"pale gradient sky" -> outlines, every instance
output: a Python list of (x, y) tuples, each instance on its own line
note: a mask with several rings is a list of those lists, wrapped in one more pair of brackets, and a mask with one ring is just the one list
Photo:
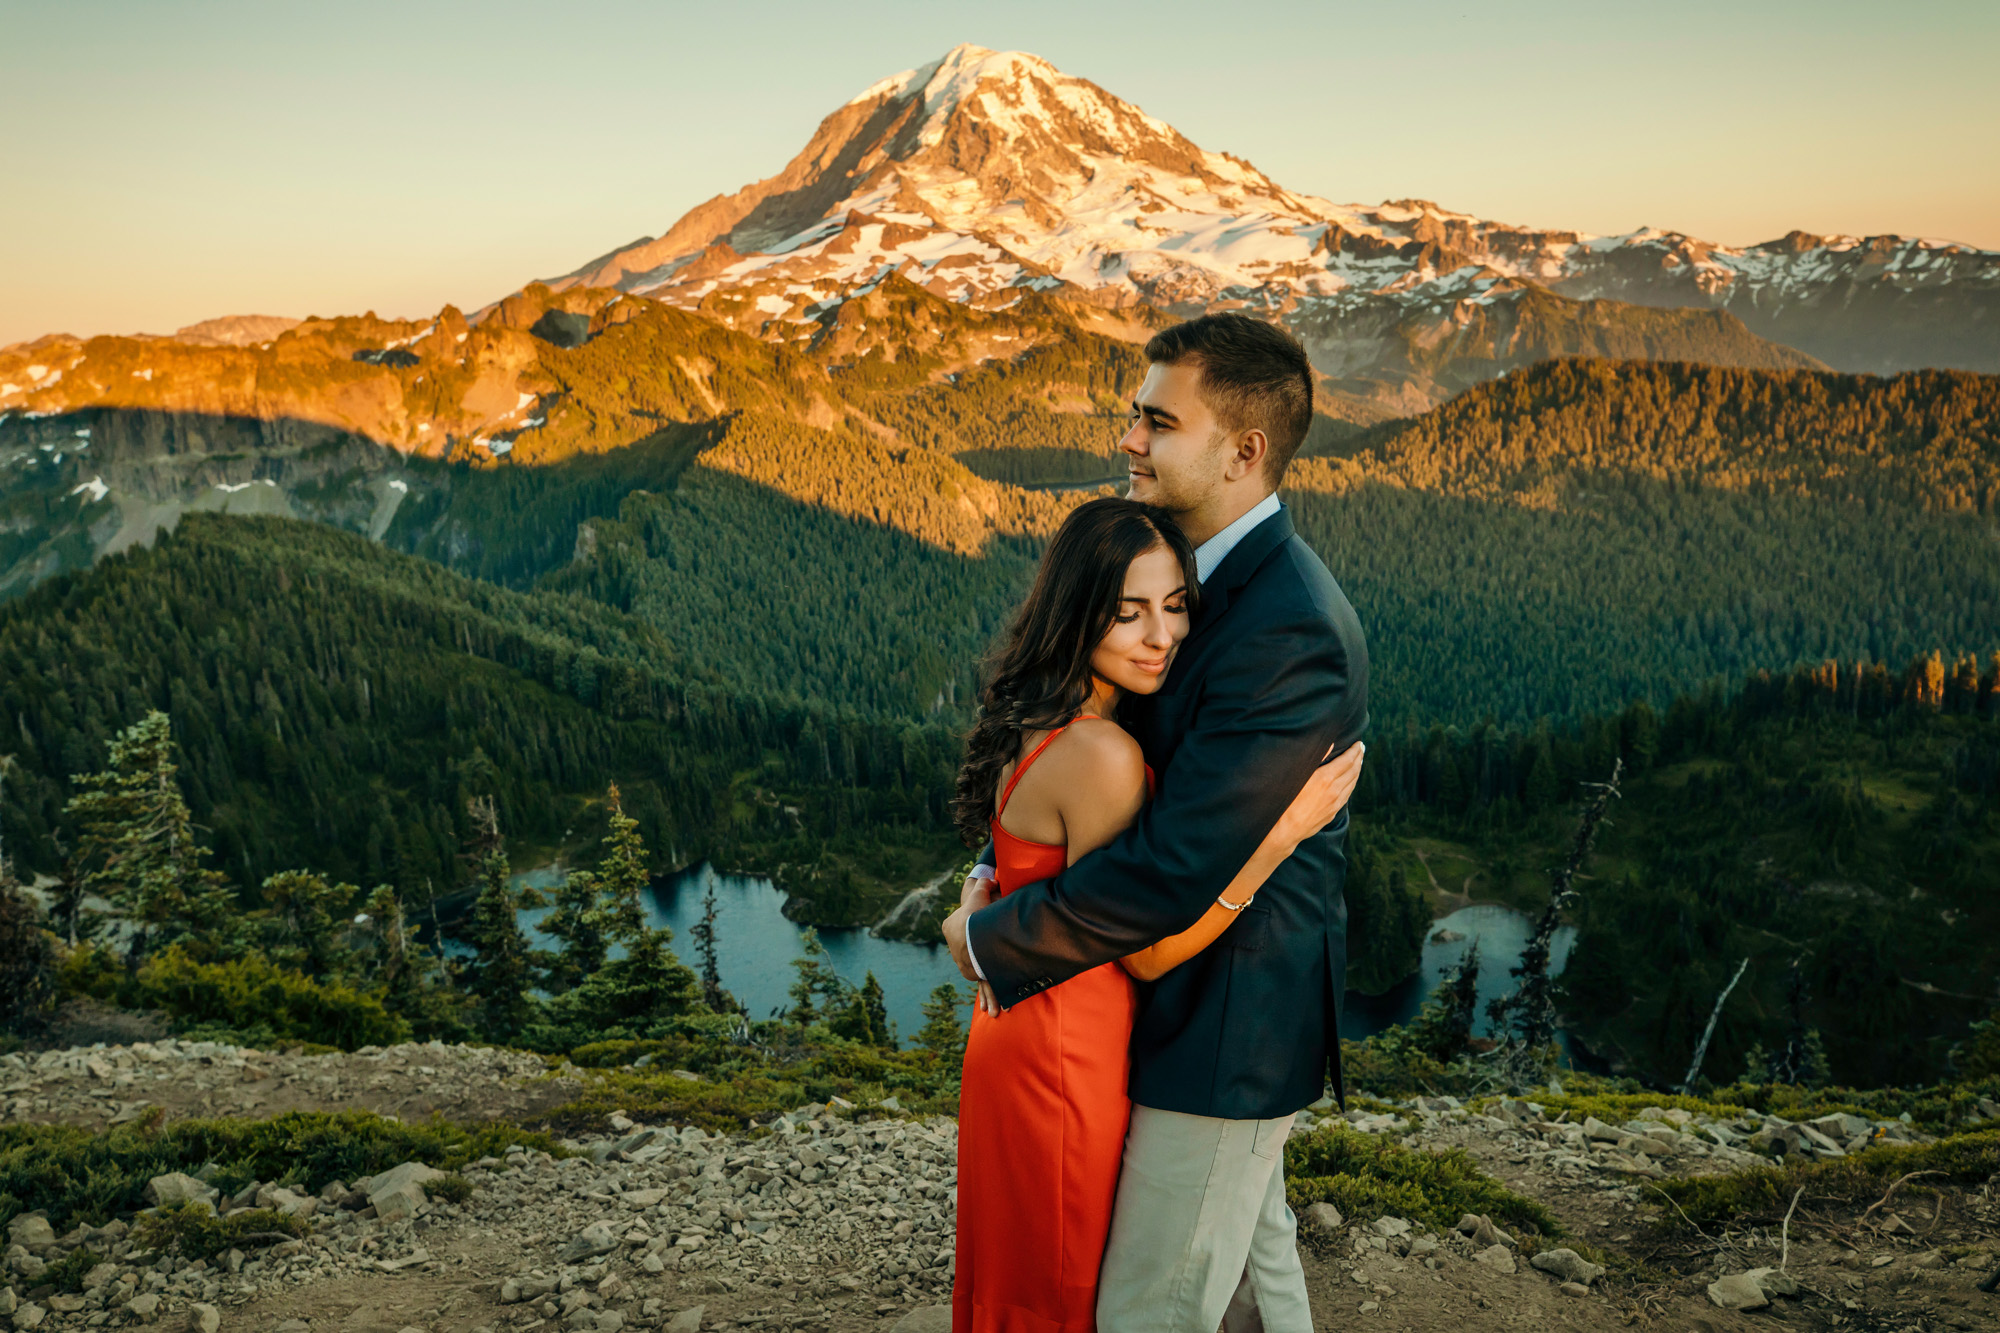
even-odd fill
[(1495, 220), (1606, 233), (1654, 225), (1738, 245), (1790, 231), (1935, 235), (2000, 250), (2000, 2), (1947, 0), (1611, 4), (1542, 0), (1487, 5), (1266, 0), (1087, 7), (1070, 0), (689, 4), (604, 0), (302, 4), (286, 0), (0, 0), (0, 345), (50, 332), (161, 332), (224, 313), (425, 315), (448, 301), (469, 309), (668, 225), (691, 205), (779, 170), (827, 113), (883, 76), (933, 59), (960, 41), (1034, 52), (1167, 120), (1201, 145), (1247, 157), (1288, 188), (1351, 203), (1417, 195)]

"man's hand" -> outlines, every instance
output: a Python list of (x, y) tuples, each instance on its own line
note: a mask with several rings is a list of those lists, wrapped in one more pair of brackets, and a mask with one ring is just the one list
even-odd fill
[(942, 922), (942, 932), (950, 954), (963, 975), (976, 985), (975, 1008), (996, 1017), (1002, 1010), (989, 983), (980, 978), (972, 966), (967, 939), (967, 918), (993, 901), (992, 881), (984, 877), (969, 877), (962, 887), (960, 907)]
[(960, 907), (946, 918), (942, 924), (942, 932), (948, 949), (954, 962), (967, 980), (977, 982), (981, 981), (972, 965), (970, 953), (967, 944), (967, 919), (973, 913), (985, 907), (992, 901), (991, 882), (982, 876), (966, 879), (962, 888)]

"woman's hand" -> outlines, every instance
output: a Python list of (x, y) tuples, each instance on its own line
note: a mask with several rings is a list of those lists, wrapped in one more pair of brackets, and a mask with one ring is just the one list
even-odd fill
[(1283, 846), (1287, 855), (1300, 843), (1319, 832), (1334, 820), (1350, 799), (1361, 773), (1366, 747), (1357, 741), (1339, 756), (1317, 768), (1273, 828), (1267, 840)]

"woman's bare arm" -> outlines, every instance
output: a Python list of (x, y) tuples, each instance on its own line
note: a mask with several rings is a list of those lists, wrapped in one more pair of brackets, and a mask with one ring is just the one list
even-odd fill
[[(1301, 842), (1329, 824), (1350, 797), (1360, 774), (1365, 747), (1358, 743), (1315, 771), (1294, 801), (1221, 895), (1228, 903), (1247, 904), (1270, 876)], [(1119, 960), (1128, 973), (1141, 981), (1154, 981), (1208, 948), (1241, 914), (1218, 903), (1211, 906), (1193, 927)]]

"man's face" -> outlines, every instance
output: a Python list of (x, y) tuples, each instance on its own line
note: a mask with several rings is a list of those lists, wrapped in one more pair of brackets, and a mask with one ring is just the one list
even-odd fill
[(1176, 514), (1191, 514), (1203, 508), (1223, 486), (1230, 456), (1227, 434), (1199, 392), (1201, 371), (1197, 364), (1164, 365), (1152, 364), (1134, 399), (1129, 429), (1118, 445), (1128, 456), (1129, 498), (1158, 506)]

